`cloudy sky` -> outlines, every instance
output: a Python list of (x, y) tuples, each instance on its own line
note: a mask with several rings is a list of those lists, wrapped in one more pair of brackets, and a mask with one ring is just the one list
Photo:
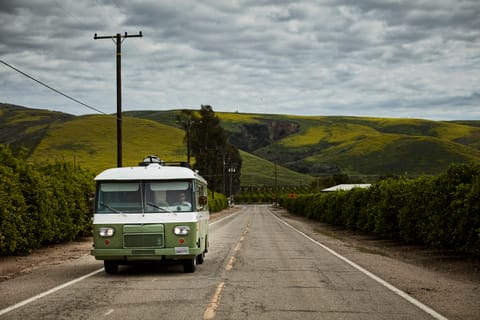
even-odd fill
[[(176, 108), (199, 109), (202, 104), (210, 104), (214, 111), (303, 115), (338, 115), (417, 118), (439, 120), (480, 119), (480, 0), (323, 0), (301, 1), (275, 0), (143, 0), (0, 0), (0, 102), (77, 114), (116, 113), (116, 75), (115, 42), (111, 39), (94, 40), (94, 35), (113, 36), (118, 33), (132, 35), (142, 32), (143, 38), (125, 38), (122, 43), (122, 70), (123, 110), (166, 110)], [(23, 72), (55, 89), (96, 109), (88, 108), (54, 92), (18, 72)]]

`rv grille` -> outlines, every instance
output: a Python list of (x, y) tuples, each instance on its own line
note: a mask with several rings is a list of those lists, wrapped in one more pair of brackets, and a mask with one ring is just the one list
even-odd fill
[(124, 236), (124, 248), (164, 248), (163, 234), (128, 234)]

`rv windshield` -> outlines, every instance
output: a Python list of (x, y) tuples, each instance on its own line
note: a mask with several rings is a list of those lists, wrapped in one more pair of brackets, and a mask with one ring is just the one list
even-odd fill
[(120, 182), (116, 181), (114, 182), (99, 182), (97, 189), (96, 213), (147, 213), (170, 212), (189, 212), (193, 210), (192, 201), (193, 198), (191, 181), (162, 181)]

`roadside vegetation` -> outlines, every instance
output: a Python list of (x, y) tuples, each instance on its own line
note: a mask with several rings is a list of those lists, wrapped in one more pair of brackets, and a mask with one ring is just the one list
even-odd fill
[(89, 171), (65, 162), (55, 162), (39, 165), (27, 160), (26, 153), (14, 156), (9, 148), (4, 145), (0, 145), (0, 255), (24, 255), (44, 245), (63, 242), (72, 240), (79, 236), (91, 234), (91, 222), (92, 212), (89, 207), (89, 198), (94, 188), (93, 174)]
[(280, 199), (280, 204), (292, 213), (340, 227), (375, 235), (382, 238), (403, 241), (407, 243), (422, 245), (432, 248), (480, 257), (480, 165), (451, 165), (446, 172), (437, 176), (426, 176), (414, 179), (399, 177), (386, 178), (366, 189), (357, 188), (350, 191), (342, 191), (318, 193), (305, 193), (290, 197), (284, 193)]

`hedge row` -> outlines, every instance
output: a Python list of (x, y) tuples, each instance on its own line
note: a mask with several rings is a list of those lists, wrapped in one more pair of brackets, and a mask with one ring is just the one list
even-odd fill
[(93, 174), (87, 171), (67, 163), (58, 163), (39, 165), (28, 161), (26, 154), (15, 157), (7, 146), (0, 144), (0, 255), (24, 255), (45, 244), (58, 243), (72, 240), (79, 236), (91, 234), (91, 213), (88, 202), (89, 196), (94, 189)]
[(208, 193), (208, 201), (209, 209), (210, 213), (218, 212), (228, 207), (228, 200), (226, 196), (222, 194), (210, 191)]
[(276, 199), (281, 197), (286, 196), (292, 193), (305, 193), (312, 189), (310, 186), (280, 186), (276, 188), (269, 186), (263, 187), (241, 187), (241, 193), (234, 196), (235, 203), (274, 203)]
[(291, 212), (316, 220), (349, 229), (373, 234), (384, 238), (400, 240), (410, 243), (425, 245), (432, 248), (452, 251), (480, 256), (480, 167), (476, 165), (453, 165), (443, 174), (436, 177), (423, 177), (415, 179), (399, 178), (390, 178), (373, 185), (367, 189), (357, 189), (327, 193), (298, 195), (294, 200), (286, 196), (281, 199), (280, 204)]

